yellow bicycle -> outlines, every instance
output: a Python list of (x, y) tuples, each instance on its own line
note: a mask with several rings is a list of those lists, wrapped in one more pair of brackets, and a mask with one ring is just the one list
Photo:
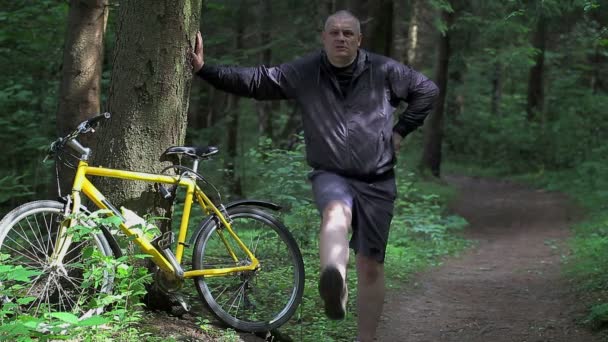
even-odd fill
[[(82, 194), (97, 207), (120, 219), (119, 229), (136, 244), (159, 267), (154, 280), (170, 291), (179, 290), (185, 279), (192, 279), (201, 299), (219, 319), (235, 329), (254, 332), (271, 330), (283, 324), (293, 315), (301, 301), (304, 287), (304, 267), (300, 251), (295, 240), (285, 226), (267, 210), (280, 210), (278, 205), (263, 201), (243, 200), (224, 205), (214, 204), (196, 182), (204, 179), (197, 171), (199, 162), (217, 153), (218, 149), (214, 147), (175, 146), (167, 149), (162, 157), (178, 157), (192, 160), (192, 166), (172, 165), (166, 168), (178, 171), (174, 175), (137, 172), (89, 166), (91, 150), (77, 141), (79, 135), (91, 132), (102, 120), (111, 118), (108, 112), (81, 123), (75, 131), (51, 144), (50, 155), (55, 155), (67, 148), (76, 153), (78, 161), (71, 194), (59, 201), (44, 200), (27, 203), (9, 212), (0, 222), (0, 254), (10, 255), (3, 263), (38, 271), (36, 276), (21, 291), (22, 295), (37, 298), (30, 302), (20, 303), (20, 310), (36, 316), (52, 311), (70, 312), (84, 318), (100, 312), (104, 309), (100, 304), (90, 300), (94, 294), (112, 292), (113, 270), (103, 270), (103, 281), (88, 287), (90, 273), (84, 261), (91, 255), (91, 250), (105, 257), (117, 257), (123, 254), (111, 228), (102, 226), (88, 239), (74, 239), (74, 228), (93, 225), (76, 214), (89, 211), (82, 205)], [(140, 230), (128, 225), (122, 211), (113, 206), (91, 181), (90, 177), (107, 177), (156, 183), (161, 193), (175, 201), (176, 189), (186, 190), (183, 200), (183, 212), (177, 238), (169, 231), (151, 240)], [(196, 231), (187, 239), (191, 210), (194, 203), (198, 204), (206, 215)], [(192, 263), (188, 269), (183, 262), (186, 249), (192, 248)], [(17, 302), (17, 298), (4, 297), (0, 303)]]

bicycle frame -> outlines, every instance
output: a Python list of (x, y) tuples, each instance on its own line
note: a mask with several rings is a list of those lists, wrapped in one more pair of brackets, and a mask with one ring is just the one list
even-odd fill
[[(201, 270), (190, 270), (183, 273), (183, 278), (190, 278), (202, 276), (221, 276), (244, 271), (253, 271), (258, 267), (259, 261), (239, 238), (222, 212), (217, 208), (200, 188), (193, 177), (181, 177), (97, 167), (90, 167), (86, 161), (80, 160), (77, 169), (73, 184), (71, 197), (72, 201), (71, 208), (71, 213), (79, 213), (81, 206), (81, 192), (100, 209), (108, 209), (112, 215), (120, 217), (122, 221), (119, 226), (121, 230), (126, 236), (131, 237), (144, 253), (150, 255), (154, 263), (164, 271), (173, 274), (178, 274), (169, 261), (162, 254), (146, 237), (126, 226), (120, 213), (90, 181), (86, 176), (95, 176), (175, 185), (186, 188), (186, 195), (184, 201), (184, 208), (178, 235), (175, 256), (177, 263), (181, 266), (192, 205), (195, 199), (207, 215), (215, 214), (221, 224), (244, 252), (251, 261), (250, 265)], [(70, 219), (66, 224), (62, 224), (51, 259), (55, 265), (59, 265), (65, 256), (71, 243), (71, 236), (67, 232), (67, 227), (73, 227), (76, 223), (76, 219)], [(238, 259), (222, 231), (218, 230), (217, 232), (225, 245), (228, 253), (236, 263)]]

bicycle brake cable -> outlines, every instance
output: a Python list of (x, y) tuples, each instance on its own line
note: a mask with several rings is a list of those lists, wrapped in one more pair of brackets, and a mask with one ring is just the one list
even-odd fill
[(59, 167), (57, 161), (55, 161), (56, 177), (57, 187), (58, 197), (61, 198), (62, 196), (61, 191), (61, 187), (59, 175)]
[[(187, 167), (180, 165), (173, 165), (164, 169), (163, 172), (168, 169), (173, 168), (180, 170), (189, 172), (193, 174), (198, 179), (202, 181), (212, 187), (215, 191), (217, 195), (219, 203), (221, 203), (221, 195), (219, 191), (213, 184), (206, 180), (203, 176), (191, 169)], [(180, 176), (181, 178), (181, 173)]]

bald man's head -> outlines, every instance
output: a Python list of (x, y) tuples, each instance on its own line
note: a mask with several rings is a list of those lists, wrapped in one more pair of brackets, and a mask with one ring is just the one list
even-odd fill
[(341, 67), (346, 66), (353, 62), (356, 57), (361, 41), (360, 24), (358, 19), (348, 11), (339, 11), (329, 16), (326, 22), (325, 27), (322, 33), (322, 40), (326, 54), (331, 64), (337, 67)]
[(326, 19), (324, 27), (324, 31), (327, 31), (329, 26), (331, 25), (331, 23), (338, 19), (341, 20), (353, 21), (355, 29), (356, 29), (356, 34), (360, 34), (361, 32), (360, 22), (359, 19), (350, 12), (345, 10), (340, 10), (331, 15)]

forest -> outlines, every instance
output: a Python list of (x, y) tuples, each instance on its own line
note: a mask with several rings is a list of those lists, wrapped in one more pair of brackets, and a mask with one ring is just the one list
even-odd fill
[[(71, 132), (81, 122), (105, 111), (113, 115), (80, 141), (92, 150), (91, 165), (159, 174), (167, 165), (158, 159), (169, 146), (216, 146), (220, 152), (199, 165), (205, 191), (217, 205), (243, 199), (267, 200), (283, 207), (274, 213), (290, 230), (302, 254), (306, 276), (302, 301), (290, 320), (277, 329), (255, 335), (229, 327), (207, 309), (188, 278), (180, 292), (193, 308), (184, 315), (169, 298), (153, 299), (156, 276), (130, 238), (124, 236), (119, 249), (130, 252), (112, 262), (114, 291), (95, 300), (109, 307), (84, 319), (68, 309), (28, 312), (37, 299), (23, 289), (39, 275), (12, 263), (11, 235), (4, 231), (7, 218), (0, 223), (0, 340), (164, 341), (169, 340), (236, 341), (353, 341), (357, 319), (354, 306), (357, 286), (354, 265), (348, 266), (349, 313), (343, 322), (325, 319), (317, 289), (320, 216), (312, 199), (299, 108), (294, 101), (258, 101), (222, 92), (192, 73), (190, 61), (198, 31), (203, 35), (205, 60), (208, 65), (274, 66), (322, 49), (320, 36), (327, 16), (345, 8), (361, 20), (362, 49), (387, 56), (425, 74), (441, 91), (423, 126), (406, 137), (397, 157), (397, 196), (385, 264), (388, 293), (400, 294), (419, 285), (417, 274), (431, 271), (484, 245), (470, 230), (484, 214), (489, 223), (495, 219), (481, 207), (472, 219), (453, 210), (472, 187), (462, 186), (462, 179), (526, 186), (531, 193), (563, 194), (575, 209), (563, 236), (544, 235), (538, 247), (553, 251), (562, 288), (582, 310), (567, 310), (564, 318), (599, 341), (608, 336), (608, 120), (608, 0), (311, 0), (307, 1), (285, 0), (0, 0), (0, 117), (3, 164), (0, 168), (0, 217), (29, 201), (62, 198), (70, 193), (78, 156), (64, 154), (43, 162), (52, 141)], [(160, 199), (159, 190), (148, 183), (105, 179), (94, 182), (116, 207), (128, 207), (164, 232), (178, 232), (184, 207)], [(206, 212), (192, 212), (190, 232), (205, 224)], [(78, 286), (98, 286), (106, 271), (102, 269)], [(183, 261), (189, 264), (194, 252), (187, 244)], [(485, 341), (477, 338), (441, 339), (447, 341)], [(381, 341), (405, 340), (386, 333)], [(520, 226), (536, 220), (538, 215), (527, 221), (520, 217)], [(440, 338), (419, 335), (421, 342)], [(395, 113), (400, 113), (408, 107), (402, 102)], [(515, 198), (512, 202), (528, 203), (526, 198)], [(550, 219), (560, 215), (559, 207)]]

